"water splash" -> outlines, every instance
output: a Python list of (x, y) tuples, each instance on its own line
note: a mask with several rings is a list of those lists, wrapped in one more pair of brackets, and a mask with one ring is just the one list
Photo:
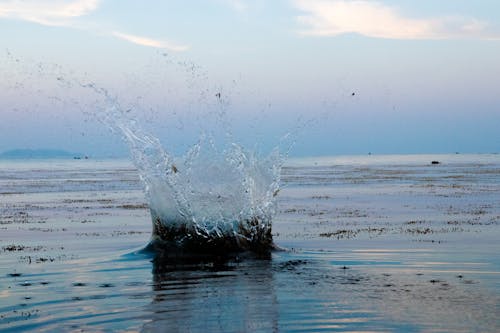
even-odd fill
[[(135, 75), (123, 80), (124, 91), (113, 92), (85, 77), (77, 79), (74, 73), (66, 73), (62, 67), (38, 63), (30, 65), (22, 61), (16, 74), (20, 82), (32, 82), (37, 87), (49, 86), (58, 87), (62, 93), (58, 97), (54, 88), (47, 93), (40, 92), (52, 101), (60, 102), (64, 108), (77, 108), (88, 116), (96, 118), (124, 138), (129, 148), (131, 158), (138, 170), (144, 185), (151, 212), (153, 228), (151, 247), (174, 252), (224, 253), (229, 252), (251, 251), (260, 253), (268, 251), (273, 247), (272, 234), (272, 220), (276, 210), (276, 199), (280, 186), (280, 173), (284, 158), (279, 149), (288, 143), (286, 137), (268, 156), (263, 156), (238, 144), (232, 134), (226, 111), (231, 106), (226, 93), (221, 87), (209, 88), (207, 74), (197, 66), (189, 62), (179, 62), (162, 54), (151, 64), (139, 71), (146, 72), (145, 78)], [(149, 109), (146, 100), (151, 94), (158, 112), (175, 114), (173, 105), (169, 104), (168, 96), (174, 96), (186, 102), (180, 109), (205, 109), (195, 117), (201, 125), (198, 129), (201, 134), (197, 142), (179, 156), (166, 150), (158, 137), (152, 134), (140, 119)], [(163, 80), (169, 76), (161, 72), (167, 65), (184, 75), (186, 89), (179, 94), (177, 87), (183, 85), (173, 78), (172, 84)], [(5, 68), (10, 70), (16, 67), (17, 60), (8, 52)], [(178, 134), (184, 135), (181, 125)], [(158, 92), (164, 90), (165, 96)]]
[[(265, 253), (273, 248), (272, 233), (272, 220), (276, 210), (276, 198), (279, 191), (281, 167), (284, 159), (277, 146), (267, 157), (262, 157), (234, 142), (228, 140), (218, 145), (213, 135), (202, 133), (200, 139), (183, 156), (175, 157), (165, 150), (159, 139), (151, 134), (145, 132), (128, 108), (121, 106), (118, 98), (112, 97), (108, 91), (93, 84), (81, 85), (105, 97), (102, 108), (98, 114), (101, 120), (114, 131), (122, 135), (129, 147), (132, 160), (138, 170), (144, 185), (151, 212), (153, 227), (151, 247), (177, 253), (180, 251), (192, 253), (222, 253), (246, 251)], [(232, 139), (231, 133), (226, 133), (226, 139)], [(217, 116), (225, 116), (220, 111)]]

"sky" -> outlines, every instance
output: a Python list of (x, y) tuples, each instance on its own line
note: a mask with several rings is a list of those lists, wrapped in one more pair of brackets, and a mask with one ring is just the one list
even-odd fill
[(81, 87), (89, 82), (104, 89), (147, 131), (158, 137), (168, 151), (181, 155), (194, 143), (202, 132), (239, 142), (253, 149), (267, 151), (281, 142), (288, 132), (295, 143), (290, 153), (295, 156), (355, 154), (472, 153), (500, 153), (500, 2), (493, 0), (423, 0), (419, 1), (361, 0), (167, 0), (163, 1), (99, 0), (0, 0), (0, 151), (18, 148), (57, 148), (99, 157), (126, 155), (126, 145), (102, 123), (103, 95)]

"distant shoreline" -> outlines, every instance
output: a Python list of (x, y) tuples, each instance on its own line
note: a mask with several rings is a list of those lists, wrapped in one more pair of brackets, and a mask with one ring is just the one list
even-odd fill
[[(302, 156), (303, 155), (295, 156), (292, 155), (285, 158), (286, 161), (293, 164), (294, 161), (315, 161), (320, 164), (333, 161), (341, 163), (367, 161), (373, 162), (379, 160), (413, 160), (449, 158), (453, 160), (458, 160), (473, 156), (482, 157), (488, 156), (493, 157), (499, 156), (500, 154), (496, 152), (488, 153), (453, 153), (398, 153), (388, 154), (384, 153), (358, 154), (333, 154)], [(90, 155), (58, 149), (12, 149), (0, 153), (0, 160), (42, 160), (59, 159), (72, 160), (89, 159)], [(126, 159), (130, 159), (130, 155), (105, 156), (100, 155), (96, 156), (92, 156), (92, 159), (105, 160)]]
[(64, 150), (54, 149), (13, 149), (0, 153), (0, 159), (55, 159), (53, 158), (62, 159), (84, 159), (88, 157), (80, 153), (69, 152)]

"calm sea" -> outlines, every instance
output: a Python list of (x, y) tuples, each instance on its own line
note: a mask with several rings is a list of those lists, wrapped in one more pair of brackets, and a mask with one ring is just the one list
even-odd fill
[(324, 157), (288, 160), (283, 170), (278, 212), (273, 223), (274, 240), (284, 250), (273, 253), (272, 258), (200, 265), (171, 265), (139, 251), (148, 243), (151, 230), (149, 210), (138, 173), (127, 160), (0, 160), (0, 332), (34, 331), (213, 332), (388, 332), (500, 332), (500, 155), (409, 155)]

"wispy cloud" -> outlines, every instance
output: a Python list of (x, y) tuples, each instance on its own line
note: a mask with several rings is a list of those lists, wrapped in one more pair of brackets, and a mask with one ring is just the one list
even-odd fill
[(14, 19), (32, 22), (43, 25), (52, 26), (66, 27), (90, 31), (99, 34), (112, 36), (139, 45), (164, 49), (178, 52), (187, 50), (188, 46), (175, 44), (164, 40), (160, 40), (113, 31), (105, 30), (99, 28), (99, 24), (83, 21), (84, 16), (88, 15), (97, 10), (102, 0), (75, 0), (71, 1), (63, 0), (9, 0), (5, 1), (0, 1), (0, 18), (5, 18)]
[(178, 51), (176, 52), (186, 51), (189, 47), (185, 45), (181, 45), (172, 43), (164, 40), (159, 40), (146, 37), (139, 36), (127, 34), (115, 31), (111, 34), (116, 37), (130, 42), (135, 44), (152, 47), (170, 50), (171, 51)]
[(305, 27), (299, 34), (314, 36), (335, 36), (350, 33), (354, 33), (375, 38), (398, 39), (437, 39), (462, 38), (500, 39), (500, 33), (493, 31), (488, 23), (474, 18), (468, 18), (461, 16), (452, 16), (429, 18), (411, 18), (404, 15), (395, 7), (388, 6), (380, 2), (363, 0), (293, 0), (295, 7), (303, 12), (297, 19)]
[(68, 26), (72, 25), (72, 19), (86, 15), (94, 11), (98, 8), (100, 0), (76, 0), (71, 2), (58, 0), (52, 1), (36, 0), (28, 0), (22, 1), (18, 0), (0, 1), (0, 17), (18, 19), (38, 23), (43, 25), (56, 26)]

